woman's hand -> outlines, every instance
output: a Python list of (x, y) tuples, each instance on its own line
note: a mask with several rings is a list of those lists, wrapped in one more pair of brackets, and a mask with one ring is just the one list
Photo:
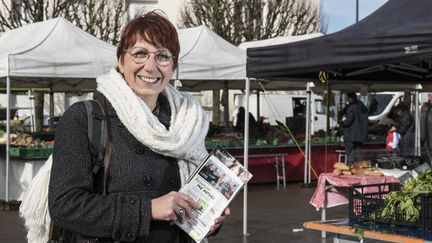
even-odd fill
[(223, 221), (225, 220), (226, 216), (229, 216), (230, 214), (230, 210), (227, 206), (222, 214), (222, 215), (215, 219), (214, 224), (215, 225), (212, 225), (208, 234), (206, 235), (208, 236), (212, 235), (215, 231), (216, 230), (220, 227)]
[(180, 223), (183, 223), (184, 217), (193, 218), (192, 211), (193, 208), (200, 208), (201, 206), (197, 203), (189, 196), (185, 194), (180, 192), (175, 192), (173, 191), (169, 193), (157, 198), (151, 200), (152, 215), (152, 219), (155, 220), (170, 221), (172, 224), (175, 220), (179, 219)]

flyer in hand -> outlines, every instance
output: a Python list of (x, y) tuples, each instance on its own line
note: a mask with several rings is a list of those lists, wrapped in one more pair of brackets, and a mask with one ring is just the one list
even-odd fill
[(246, 170), (233, 156), (219, 146), (217, 146), (202, 162), (189, 178), (186, 184), (179, 191), (189, 195), (195, 201), (201, 205), (201, 209), (192, 209), (193, 218), (186, 218), (182, 224), (178, 221), (175, 223), (186, 232), (197, 242), (200, 242), (207, 234), (214, 223), (215, 219), (221, 215), (223, 211), (251, 178), (252, 174)]

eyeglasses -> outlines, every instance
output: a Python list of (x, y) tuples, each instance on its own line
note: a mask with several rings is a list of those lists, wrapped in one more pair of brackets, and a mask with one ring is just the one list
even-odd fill
[(165, 67), (171, 64), (173, 61), (174, 56), (167, 50), (158, 50), (154, 52), (150, 52), (148, 49), (140, 47), (135, 47), (130, 50), (123, 49), (125, 50), (124, 51), (131, 55), (133, 61), (138, 64), (142, 64), (146, 62), (148, 59), (151, 53), (155, 54), (154, 55), (154, 58), (156, 62), (159, 66)]

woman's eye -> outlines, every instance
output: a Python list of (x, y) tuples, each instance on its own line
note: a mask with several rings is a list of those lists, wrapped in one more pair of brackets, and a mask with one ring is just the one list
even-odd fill
[(157, 58), (161, 60), (167, 60), (171, 57), (169, 55), (160, 53), (160, 54), (157, 55)]
[(132, 55), (138, 58), (143, 58), (147, 57), (148, 53), (149, 52), (139, 51), (140, 52), (136, 52)]

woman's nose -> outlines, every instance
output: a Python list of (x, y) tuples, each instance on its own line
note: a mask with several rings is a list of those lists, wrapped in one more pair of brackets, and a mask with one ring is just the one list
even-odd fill
[(151, 53), (149, 57), (145, 63), (144, 62), (145, 68), (148, 71), (152, 71), (157, 70), (158, 65), (157, 64), (156, 60), (155, 59), (154, 53)]

